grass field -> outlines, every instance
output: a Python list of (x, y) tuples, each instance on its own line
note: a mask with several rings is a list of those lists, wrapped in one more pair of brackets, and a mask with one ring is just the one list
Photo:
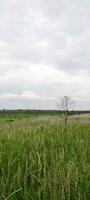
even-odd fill
[(68, 126), (66, 135), (64, 132), (63, 117), (59, 116), (43, 115), (44, 116), (17, 118), (19, 117), (8, 117), (0, 118), (0, 200), (90, 200), (90, 115), (84, 115), (70, 116), (68, 120)]

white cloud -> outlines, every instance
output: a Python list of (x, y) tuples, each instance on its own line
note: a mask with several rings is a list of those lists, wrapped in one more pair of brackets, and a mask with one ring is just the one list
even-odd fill
[[(10, 106), (10, 98), (14, 100), (13, 108), (21, 105), (17, 102), (23, 99), (22, 98), (30, 99), (30, 94), (34, 99), (36, 96), (36, 99), (33, 106), (37, 107), (37, 106), (44, 108), (45, 101), (45, 95), (47, 99), (46, 108), (50, 106), (53, 108), (56, 100), (59, 96), (68, 95), (73, 97), (78, 96), (77, 101), (81, 97), (83, 103), (86, 97), (87, 102), (89, 97), (90, 73), (90, 60), (89, 56), (90, 48), (90, 1), (70, 0), (69, 2), (66, 0), (65, 1), (61, 0), (45, 0), (47, 1), (41, 0), (4, 0), (0, 2), (0, 89), (1, 99), (6, 97), (7, 101), (5, 104), (1, 104), (1, 106)], [(50, 97), (51, 97), (51, 101), (52, 107), (50, 104)], [(41, 104), (41, 97), (43, 102), (41, 106)], [(52, 100), (52, 98), (53, 97), (56, 99)], [(36, 100), (38, 101), (38, 106), (37, 104)], [(47, 98), (49, 95), (49, 99)]]
[(4, 93), (0, 95), (0, 100), (5, 100), (3, 101), (8, 100), (18, 100), (22, 99), (27, 100), (40, 100), (38, 101), (47, 100), (55, 100), (55, 97), (50, 97), (43, 94), (41, 95), (33, 93), (35, 92), (29, 91), (23, 91), (23, 92), (19, 94), (11, 93), (12, 94), (8, 93)]
[(48, 96), (44, 94), (40, 95), (42, 94), (35, 93), (31, 91), (23, 91), (23, 92), (18, 94), (12, 93), (4, 93), (0, 95), (0, 102), (1, 108), (5, 108), (9, 109), (16, 108), (21, 109), (19, 108), (23, 109), (21, 108), (30, 109), (28, 108), (35, 109), (53, 109), (53, 105), (55, 108), (55, 104), (56, 100), (55, 97), (52, 96)]

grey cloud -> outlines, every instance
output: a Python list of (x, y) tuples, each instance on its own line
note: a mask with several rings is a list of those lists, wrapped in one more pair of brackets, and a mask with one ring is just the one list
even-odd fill
[[(80, 68), (81, 69), (85, 69), (84, 65), (87, 61), (87, 69), (90, 63), (88, 55), (90, 48), (89, 42), (90, 34), (87, 35), (87, 31), (89, 30), (90, 21), (89, 6), (89, 2), (85, 3), (84, 1), (73, 1), (75, 2), (70, 1), (69, 3), (61, 1), (32, 1), (23, 1), (18, 3), (17, 1), (6, 1), (2, 14), (1, 33), (0, 32), (1, 37), (6, 43), (8, 47), (8, 53), (10, 58), (25, 59), (33, 62), (40, 63), (48, 63), (68, 71), (76, 71)], [(86, 34), (85, 32), (86, 29)]]
[(90, 60), (89, 56), (90, 48), (90, 0), (77, 0), (71, 1), (55, 0), (37, 0), (4, 0), (0, 2), (0, 81), (1, 87), (0, 92), (3, 93), (3, 91), (8, 92), (14, 92), (18, 93), (24, 90), (37, 91), (41, 94), (43, 92), (48, 95), (51, 91), (51, 95), (57, 96), (60, 88), (60, 95), (62, 95), (68, 91), (67, 93), (73, 94), (73, 90), (76, 92), (80, 86), (78, 82), (76, 86), (75, 83), (64, 83), (64, 80), (57, 83), (56, 78), (49, 76), (50, 80), (52, 77), (53, 81), (52, 82), (43, 80), (39, 82), (39, 78), (32, 82), (31, 77), (32, 76), (28, 76), (28, 73), (33, 73), (29, 70), (32, 69), (32, 65), (36, 70), (36, 71), (40, 70), (38, 66), (41, 65), (43, 70), (49, 66), (55, 69), (60, 72), (61, 71), (69, 75), (76, 76), (76, 74), (82, 77), (84, 73), (88, 78), (90, 74)]

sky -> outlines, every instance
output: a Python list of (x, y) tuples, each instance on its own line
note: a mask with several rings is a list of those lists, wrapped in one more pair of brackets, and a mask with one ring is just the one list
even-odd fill
[(57, 104), (63, 96), (69, 96), (75, 104), (71, 105), (72, 109), (90, 109), (90, 0), (37, 0), (0, 0), (0, 109), (47, 109), (57, 109)]

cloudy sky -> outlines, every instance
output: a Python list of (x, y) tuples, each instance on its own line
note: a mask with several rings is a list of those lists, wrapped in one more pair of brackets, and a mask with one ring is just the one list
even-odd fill
[(82, 109), (86, 109), (90, 108), (90, 0), (19, 0), (0, 0), (0, 109), (5, 108), (18, 108), (41, 109), (56, 109), (57, 102), (59, 98), (65, 95), (70, 96), (75, 102), (75, 107)]

